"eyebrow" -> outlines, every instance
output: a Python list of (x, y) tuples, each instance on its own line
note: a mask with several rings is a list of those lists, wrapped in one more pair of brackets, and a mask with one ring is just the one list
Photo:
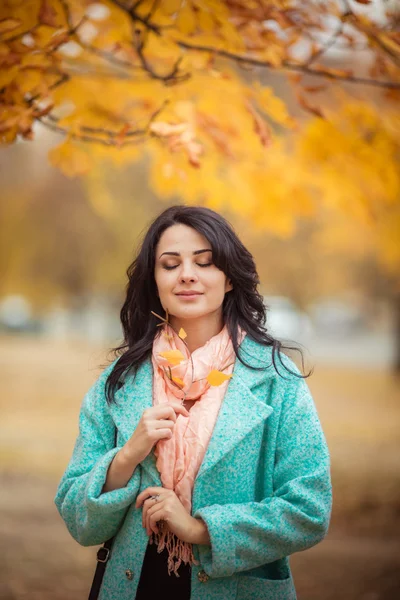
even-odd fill
[[(197, 250), (192, 253), (193, 255), (197, 255), (201, 254), (205, 252), (211, 252), (213, 251), (209, 248), (207, 249), (203, 249)], [(160, 258), (164, 255), (175, 256), (180, 256), (180, 253), (178, 252), (165, 252), (161, 254), (159, 258)]]

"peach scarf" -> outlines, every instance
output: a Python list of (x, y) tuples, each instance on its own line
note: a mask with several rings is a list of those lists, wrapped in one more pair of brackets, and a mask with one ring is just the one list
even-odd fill
[[(190, 353), (186, 345), (169, 325), (164, 325), (153, 342), (152, 359), (154, 372), (153, 383), (153, 406), (176, 399), (197, 400), (190, 409), (188, 418), (178, 414), (172, 438), (159, 441), (155, 448), (156, 464), (163, 486), (168, 489), (173, 489), (187, 511), (191, 514), (193, 486), (196, 476), (205, 454), (229, 381), (224, 381), (220, 386), (210, 386), (206, 378), (213, 369), (228, 375), (232, 374), (235, 358), (233, 346), (226, 326), (203, 346)], [(169, 553), (168, 564), (168, 573), (174, 572), (179, 577), (177, 571), (182, 561), (186, 563), (195, 563), (191, 544), (181, 541), (165, 528), (161, 527), (159, 533), (152, 536), (151, 542), (156, 541), (159, 553), (166, 547)], [(174, 365), (160, 354), (172, 350), (179, 350), (185, 358), (178, 364)], [(245, 333), (240, 329), (239, 344), (243, 340)], [(174, 383), (170, 377), (177, 378)]]

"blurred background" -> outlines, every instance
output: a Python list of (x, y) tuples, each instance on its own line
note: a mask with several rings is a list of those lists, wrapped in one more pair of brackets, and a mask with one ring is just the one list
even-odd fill
[[(96, 548), (82, 548), (70, 537), (52, 502), (57, 486), (70, 457), (78, 430), (78, 413), (83, 396), (113, 356), (111, 349), (121, 342), (119, 313), (124, 297), (127, 268), (150, 221), (170, 203), (204, 203), (226, 215), (255, 258), (267, 310), (269, 330), (282, 341), (299, 343), (304, 355), (304, 370), (297, 352), (289, 353), (304, 373), (314, 366), (309, 382), (331, 453), (334, 503), (330, 530), (323, 543), (290, 558), (299, 600), (396, 600), (400, 593), (400, 277), (400, 116), (398, 98), (377, 87), (342, 85), (342, 95), (333, 96), (330, 88), (317, 90), (319, 104), (332, 110), (337, 129), (325, 129), (321, 117), (298, 105), (286, 77), (276, 72), (256, 74), (306, 130), (295, 153), (285, 155), (278, 145), (254, 186), (258, 193), (255, 212), (247, 214), (245, 208), (252, 201), (250, 188), (242, 187), (232, 201), (219, 201), (224, 192), (208, 170), (196, 171), (197, 180), (203, 182), (198, 194), (191, 191), (192, 180), (183, 179), (176, 188), (160, 178), (154, 153), (135, 150), (116, 161), (115, 154), (89, 149), (90, 167), (80, 174), (76, 164), (69, 175), (48, 159), (48, 152), (65, 138), (39, 123), (33, 125), (34, 141), (20, 139), (0, 150), (1, 229), (0, 244), (0, 532), (3, 548), (0, 564), (0, 599), (65, 600), (86, 597), (95, 566)], [(365, 72), (370, 54), (356, 51), (334, 50), (324, 59), (331, 69), (355, 66)], [(308, 211), (310, 199), (323, 202), (324, 211)], [(322, 184), (311, 192), (305, 190), (310, 180)], [(250, 81), (254, 73), (246, 72), (240, 76)]]

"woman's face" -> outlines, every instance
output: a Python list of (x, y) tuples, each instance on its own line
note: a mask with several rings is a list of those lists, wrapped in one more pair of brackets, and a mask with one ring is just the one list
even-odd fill
[(213, 264), (211, 246), (205, 237), (192, 228), (181, 224), (177, 224), (166, 229), (162, 235), (156, 248), (155, 271), (155, 279), (161, 303), (164, 309), (168, 309), (169, 314), (178, 319), (193, 319), (206, 316), (217, 311), (222, 312), (222, 304), (226, 292), (231, 290), (232, 286), (225, 274)]

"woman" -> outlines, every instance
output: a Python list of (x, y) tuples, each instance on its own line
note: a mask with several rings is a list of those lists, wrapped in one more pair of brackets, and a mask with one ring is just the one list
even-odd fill
[(149, 228), (137, 257), (128, 270), (127, 296), (121, 312), (125, 343), (116, 349), (120, 355), (101, 375), (84, 399), (80, 416), (80, 431), (70, 463), (60, 483), (55, 502), (72, 536), (82, 545), (95, 545), (115, 536), (100, 593), (100, 600), (152, 600), (162, 593), (177, 600), (290, 600), (296, 598), (288, 556), (321, 542), (327, 532), (332, 502), (329, 453), (316, 409), (305, 380), (292, 360), (280, 352), (282, 345), (265, 330), (265, 307), (257, 290), (258, 278), (253, 259), (227, 222), (218, 214), (203, 207), (175, 206), (164, 211)]

